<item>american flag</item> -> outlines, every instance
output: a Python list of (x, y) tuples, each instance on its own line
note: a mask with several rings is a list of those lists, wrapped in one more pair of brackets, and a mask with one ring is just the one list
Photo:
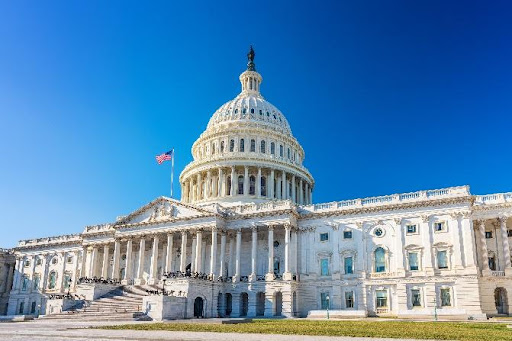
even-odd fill
[(161, 164), (165, 161), (172, 160), (174, 152), (174, 149), (171, 150), (167, 152), (156, 156), (156, 161), (159, 163), (157, 164)]

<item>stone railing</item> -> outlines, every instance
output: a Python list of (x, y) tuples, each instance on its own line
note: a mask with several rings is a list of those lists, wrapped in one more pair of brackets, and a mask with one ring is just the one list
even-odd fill
[(502, 193), (483, 195), (479, 195), (475, 196), (475, 205), (485, 205), (500, 204), (505, 203), (512, 202), (512, 192), (507, 192), (509, 193)]
[(0, 253), (7, 254), (12, 254), (15, 252), (13, 251), (15, 250), (11, 249), (0, 248)]
[(313, 212), (344, 210), (357, 209), (357, 208), (383, 206), (422, 201), (450, 198), (464, 197), (470, 195), (468, 186), (462, 186), (458, 187), (453, 187), (442, 189), (421, 191), (415, 192), (373, 197), (359, 199), (355, 199), (333, 202), (301, 206), (303, 210)]
[(268, 211), (280, 210), (285, 209), (290, 209), (294, 206), (290, 200), (274, 200), (266, 202), (255, 204), (249, 204), (232, 207), (228, 208), (233, 212), (241, 214), (257, 212)]
[(111, 224), (100, 224), (98, 225), (86, 226), (83, 233), (92, 233), (105, 232), (111, 231), (115, 230), (113, 229)]
[(491, 271), (491, 276), (496, 277), (504, 277), (505, 275), (505, 271)]
[(81, 238), (80, 234), (73, 234), (69, 235), (65, 235), (54, 237), (50, 237), (40, 238), (28, 240), (23, 240), (19, 241), (18, 246), (19, 247), (23, 247), (39, 245), (54, 244), (66, 243), (73, 242), (80, 242)]
[(367, 277), (372, 279), (376, 278), (380, 278), (395, 277), (396, 275), (396, 273), (394, 272), (384, 272), (382, 273), (369, 273), (368, 272)]

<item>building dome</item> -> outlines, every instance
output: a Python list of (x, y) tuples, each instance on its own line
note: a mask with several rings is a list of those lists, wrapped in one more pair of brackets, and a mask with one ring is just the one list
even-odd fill
[(214, 202), (233, 203), (261, 202), (269, 200), (291, 200), (298, 204), (311, 204), (314, 181), (308, 170), (302, 165), (305, 155), (304, 150), (292, 134), (289, 123), (280, 110), (264, 99), (260, 92), (262, 78), (255, 68), (252, 46), (248, 56), (248, 69), (239, 76), (242, 87), (241, 93), (232, 100), (225, 103), (213, 114), (205, 130), (195, 142), (192, 147), (193, 160), (180, 175), (180, 182), (182, 186), (182, 201), (190, 203), (207, 204)]

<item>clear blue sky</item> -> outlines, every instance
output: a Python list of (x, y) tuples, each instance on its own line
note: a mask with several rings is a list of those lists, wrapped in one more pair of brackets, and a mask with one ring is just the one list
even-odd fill
[(161, 195), (169, 195), (169, 164), (158, 167), (153, 156), (174, 146), (176, 150), (176, 177), (191, 159), (190, 148), (218, 107), (239, 93), (238, 75), (245, 69), (248, 45), (254, 44), (257, 70), (263, 75), (262, 94), (282, 111), (306, 152), (306, 164), (315, 178), (314, 202), (322, 202), (468, 184), (474, 194), (512, 191), (512, 94), (512, 4), (508, 1), (406, 1), (294, 1), (206, 2), (189, 1), (137, 2), (73, 1), (0, 1), (0, 204), (0, 247), (13, 247), (18, 240), (79, 232), (87, 225), (114, 221), (116, 216), (126, 214)]

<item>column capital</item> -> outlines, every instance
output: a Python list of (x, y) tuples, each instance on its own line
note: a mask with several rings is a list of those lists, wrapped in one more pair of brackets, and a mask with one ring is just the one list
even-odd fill
[(497, 219), (498, 223), (502, 224), (505, 223), (507, 222), (505, 221), (507, 221), (509, 217), (505, 215), (501, 215), (503, 216), (499, 216)]

